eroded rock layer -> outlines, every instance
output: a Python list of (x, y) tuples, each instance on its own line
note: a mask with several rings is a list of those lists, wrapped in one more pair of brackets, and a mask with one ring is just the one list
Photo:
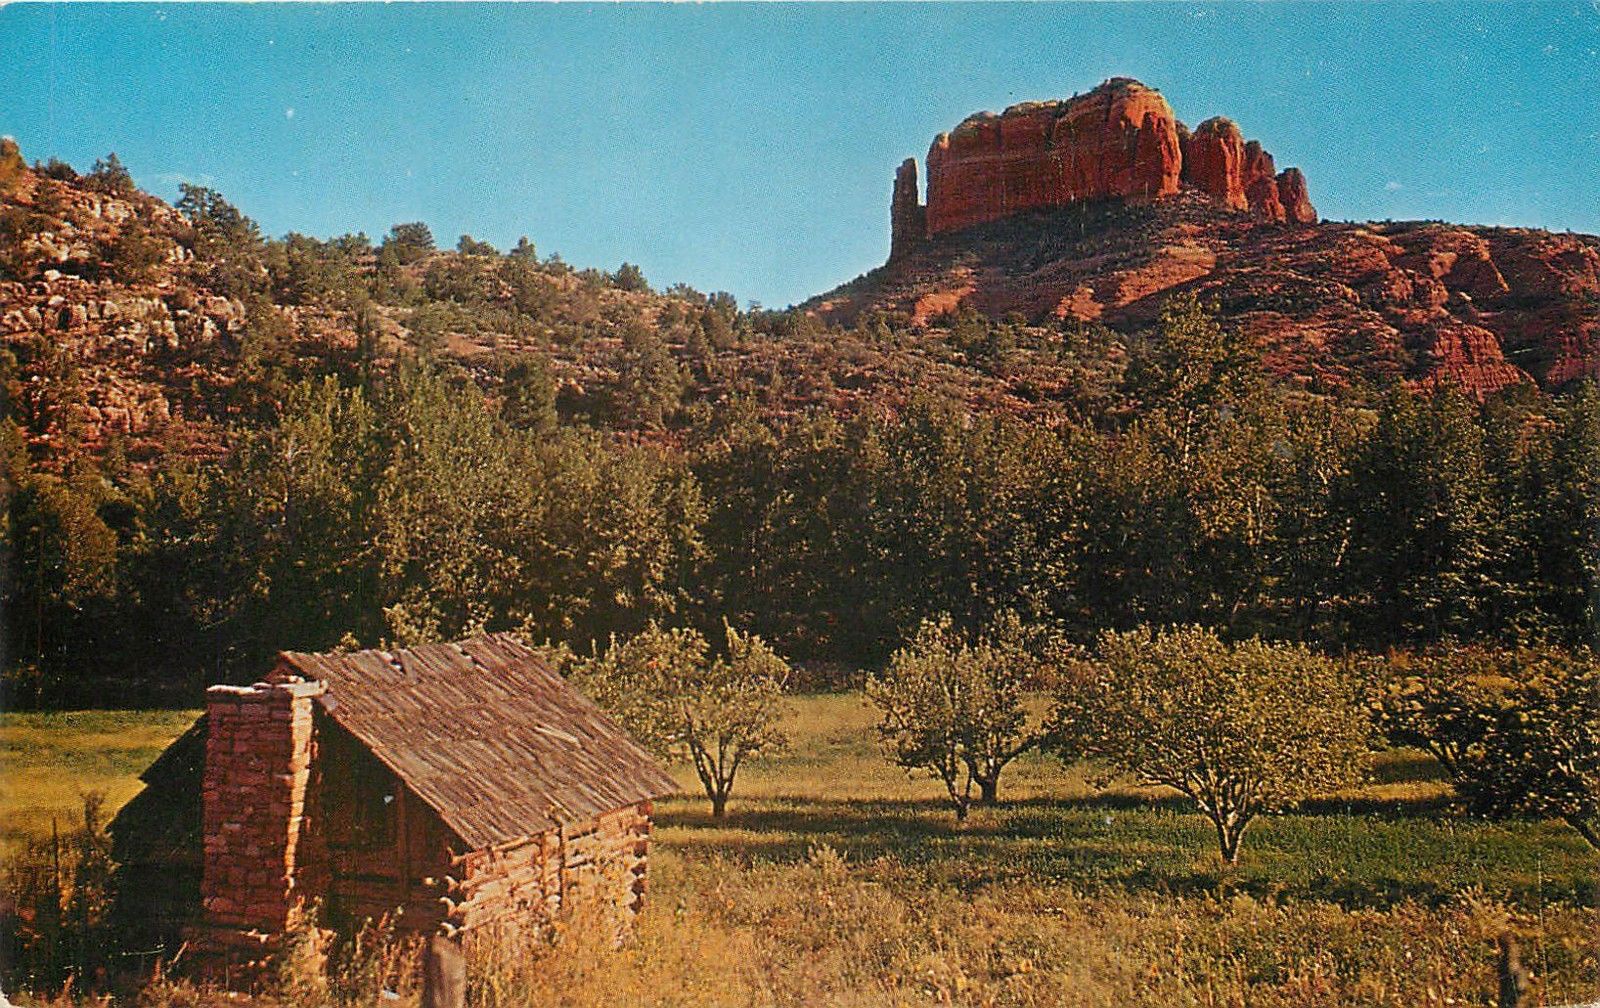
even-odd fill
[[(849, 322), (869, 312), (888, 312), (920, 326), (957, 309), (972, 308), (998, 319), (1018, 314), (1033, 322), (1099, 322), (1123, 329), (1149, 324), (1172, 294), (1192, 290), (1260, 346), (1268, 371), (1318, 389), (1406, 381), (1427, 386), (1447, 381), (1479, 396), (1525, 382), (1557, 389), (1600, 372), (1600, 237), (1533, 230), (1406, 222), (1272, 225), (1195, 187), (1149, 205), (1090, 204), (1026, 213), (952, 234), (935, 235), (879, 270), (808, 303), (805, 307), (828, 321)], [(1277, 174), (1277, 198), (1287, 212), (1305, 199), (1298, 171)], [(1252, 208), (1247, 188), (1239, 190), (1247, 210)], [(1269, 178), (1265, 164), (1255, 178)]]
[[(1222, 117), (1207, 120), (1191, 136), (1159, 92), (1129, 78), (1114, 78), (1085, 94), (1065, 101), (1029, 102), (1012, 106), (999, 114), (985, 112), (968, 117), (950, 133), (937, 136), (927, 155), (928, 197), (922, 221), (925, 236), (945, 234), (1031, 210), (1062, 207), (1076, 202), (1111, 199), (1145, 204), (1176, 195), (1184, 184), (1202, 190), (1226, 208), (1250, 212), (1264, 220), (1309, 223), (1317, 219), (1300, 173), (1277, 175), (1272, 157), (1257, 142), (1246, 143), (1237, 125)], [(897, 174), (895, 194), (896, 248), (903, 252), (912, 240), (913, 207), (903, 183), (915, 184), (916, 164), (909, 160)]]

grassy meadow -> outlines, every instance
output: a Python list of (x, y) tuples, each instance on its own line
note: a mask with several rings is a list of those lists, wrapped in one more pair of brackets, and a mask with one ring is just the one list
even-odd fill
[(64, 832), (81, 819), (84, 795), (97, 792), (105, 795), (108, 814), (141, 790), (138, 774), (198, 716), (199, 711), (93, 711), (9, 712), (0, 715), (0, 852), (8, 853), (31, 838), (49, 837), (53, 818)]
[[(1208, 823), (1171, 796), (1116, 784), (1097, 789), (1092, 771), (1031, 755), (1003, 777), (1000, 808), (978, 810), (959, 828), (932, 781), (909, 778), (878, 755), (871, 712), (856, 693), (795, 698), (787, 754), (743, 770), (726, 821), (712, 821), (703, 799), (680, 797), (659, 804), (648, 908), (632, 942), (618, 952), (596, 947), (575, 928), (554, 948), (529, 958), (523, 975), (482, 998), (484, 1004), (745, 1006), (858, 1005), (1493, 1005), (1497, 937), (1516, 934), (1540, 1004), (1582, 1003), (1600, 997), (1600, 858), (1560, 823), (1484, 823), (1456, 816), (1430, 759), (1404, 750), (1385, 754), (1367, 787), (1258, 824), (1247, 839), (1240, 866), (1224, 870)], [(9, 844), (75, 813), (79, 791), (103, 789), (113, 806), (137, 790), (136, 773), (192, 716), (189, 712), (4, 715), (1, 811)], [(686, 766), (678, 773), (688, 795), (696, 785)]]

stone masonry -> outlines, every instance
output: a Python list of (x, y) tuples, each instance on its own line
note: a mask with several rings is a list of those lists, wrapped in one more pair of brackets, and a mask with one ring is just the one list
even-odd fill
[(323, 682), (290, 681), (241, 687), (220, 685), (207, 690), (207, 738), (202, 803), (204, 865), (201, 886), (202, 921), (188, 935), (192, 955), (213, 969), (248, 968), (271, 952), (270, 943), (284, 932), (299, 904), (305, 866), (301, 840), (312, 765), (314, 699), (327, 689)]

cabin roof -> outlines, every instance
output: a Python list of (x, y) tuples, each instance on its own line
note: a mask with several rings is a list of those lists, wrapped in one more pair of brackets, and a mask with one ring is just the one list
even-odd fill
[(373, 650), (334, 654), (281, 653), (277, 671), (323, 681), (329, 688), (317, 700), (328, 715), (369, 749), (473, 849), (517, 839), (676, 791), (678, 786), (662, 767), (591, 701), (569, 685), (530, 649), (509, 635), (493, 634), (392, 652)]

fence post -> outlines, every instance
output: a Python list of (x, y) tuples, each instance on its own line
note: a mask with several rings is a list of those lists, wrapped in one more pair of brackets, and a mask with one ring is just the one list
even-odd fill
[(466, 1008), (466, 979), (465, 958), (459, 944), (439, 934), (434, 934), (429, 937), (424, 953), (423, 968), (423, 988), (421, 1008)]
[(1509, 932), (1500, 935), (1498, 965), (1499, 987), (1497, 1003), (1498, 1008), (1523, 1008), (1530, 1003), (1528, 974), (1520, 962), (1519, 950), (1514, 937)]

